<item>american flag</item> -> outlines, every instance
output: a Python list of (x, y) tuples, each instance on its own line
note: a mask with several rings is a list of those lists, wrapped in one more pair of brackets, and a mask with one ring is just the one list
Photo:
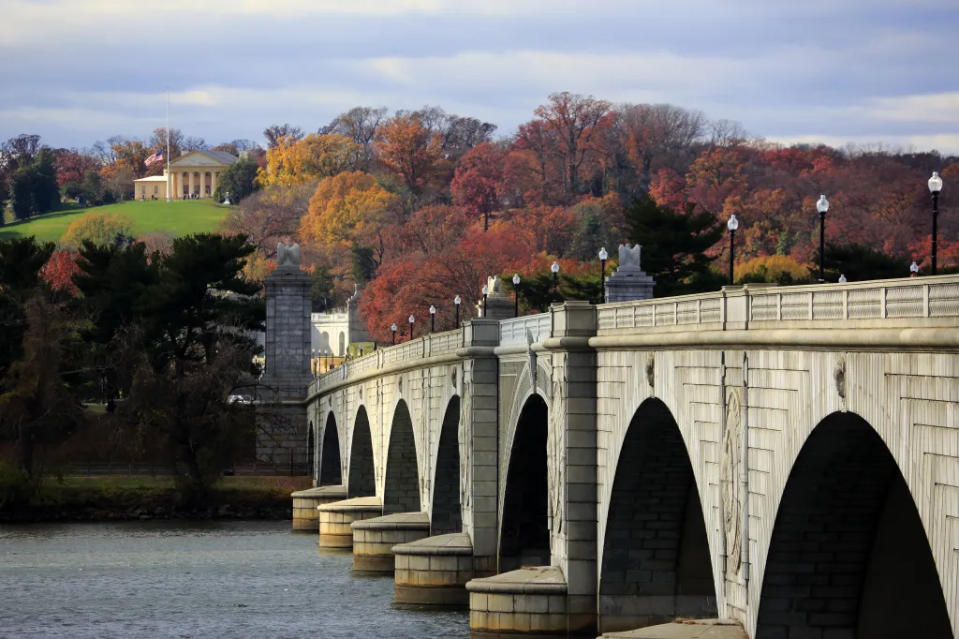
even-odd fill
[(146, 167), (150, 167), (157, 163), (162, 162), (163, 158), (163, 152), (159, 151), (154, 154), (150, 156), (146, 159), (144, 163)]

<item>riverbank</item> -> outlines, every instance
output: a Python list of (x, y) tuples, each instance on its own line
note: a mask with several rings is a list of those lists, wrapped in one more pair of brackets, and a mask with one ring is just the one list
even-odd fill
[(248, 476), (223, 477), (213, 488), (208, 498), (201, 504), (184, 504), (177, 490), (172, 476), (148, 475), (103, 475), (99, 476), (68, 476), (59, 481), (53, 478), (46, 480), (39, 492), (29, 504), (0, 511), (0, 522), (109, 521), (167, 519), (235, 519), (290, 520), (292, 516), (290, 492), (311, 487), (310, 477)]

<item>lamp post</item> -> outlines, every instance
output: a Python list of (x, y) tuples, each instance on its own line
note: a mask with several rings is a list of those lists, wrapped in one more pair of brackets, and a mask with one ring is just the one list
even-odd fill
[(391, 331), (392, 344), (395, 345), (396, 341), (397, 326), (395, 322), (393, 323), (392, 323), (390, 327)]
[(732, 214), (727, 222), (727, 228), (729, 231), (730, 242), (729, 261), (729, 284), (734, 285), (734, 254), (735, 248), (734, 239), (735, 233), (739, 226), (738, 219), (735, 214)]
[(598, 254), (601, 264), (601, 290), (600, 303), (605, 303), (605, 268), (606, 262), (608, 258), (608, 253), (604, 247), (602, 247)]
[(456, 328), (460, 328), (460, 305), (462, 301), (460, 296), (456, 295), (453, 300), (455, 308)]
[(938, 201), (939, 193), (942, 188), (942, 180), (938, 173), (934, 171), (928, 182), (928, 187), (931, 194), (933, 206), (932, 229), (931, 262), (932, 275), (937, 275), (937, 229), (938, 207)]
[(917, 277), (920, 270), (919, 266), (916, 261), (913, 261), (909, 267), (910, 273), (910, 277)]
[(414, 331), (414, 327), (415, 319), (413, 314), (409, 314), (408, 321), (410, 329), (410, 333), (408, 341), (412, 340)]
[(487, 313), (487, 299), (489, 290), (488, 285), (484, 285), (481, 290), (483, 298), (482, 305), (482, 317), (486, 319)]
[(558, 275), (560, 268), (558, 261), (554, 260), (550, 268), (553, 276), (553, 294), (554, 300), (558, 300)]
[(435, 332), (435, 321), (436, 309), (435, 305), (431, 304), (429, 308), (430, 317), (431, 325), (430, 331), (431, 333)]
[(520, 277), (516, 272), (512, 277), (512, 281), (514, 289), (514, 317), (518, 317), (518, 287), (521, 281)]
[(824, 194), (821, 194), (819, 199), (816, 204), (816, 207), (820, 217), (820, 261), (819, 276), (818, 280), (821, 284), (824, 280), (824, 229), (826, 213), (829, 207), (829, 203)]

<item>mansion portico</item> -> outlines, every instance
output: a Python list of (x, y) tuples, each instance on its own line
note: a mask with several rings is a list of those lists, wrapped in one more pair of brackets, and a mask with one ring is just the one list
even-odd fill
[(158, 199), (165, 199), (167, 194), (167, 184), (169, 180), (171, 198), (178, 199), (211, 198), (215, 192), (220, 174), (239, 158), (225, 151), (196, 150), (186, 153), (170, 163), (169, 172), (165, 169), (163, 175), (146, 177), (134, 181), (135, 199), (141, 200)]

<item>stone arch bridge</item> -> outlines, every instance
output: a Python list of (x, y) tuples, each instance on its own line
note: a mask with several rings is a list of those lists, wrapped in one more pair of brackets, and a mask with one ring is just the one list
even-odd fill
[(434, 334), (358, 358), (313, 381), (306, 400), (315, 482), (347, 500), (320, 506), (321, 544), (324, 512), (358, 503), (386, 523), (353, 523), (354, 552), (392, 552), (357, 540), (361, 528), (418, 527), (420, 540), (395, 547), (397, 599), (455, 601), (466, 583), (473, 633), (518, 632), (552, 635), (603, 633), (673, 621), (677, 617), (732, 619), (749, 637), (959, 637), (959, 275), (914, 279), (788, 287), (746, 285), (708, 294), (601, 305), (567, 301), (544, 314), (499, 321), (475, 318), (458, 330)]

